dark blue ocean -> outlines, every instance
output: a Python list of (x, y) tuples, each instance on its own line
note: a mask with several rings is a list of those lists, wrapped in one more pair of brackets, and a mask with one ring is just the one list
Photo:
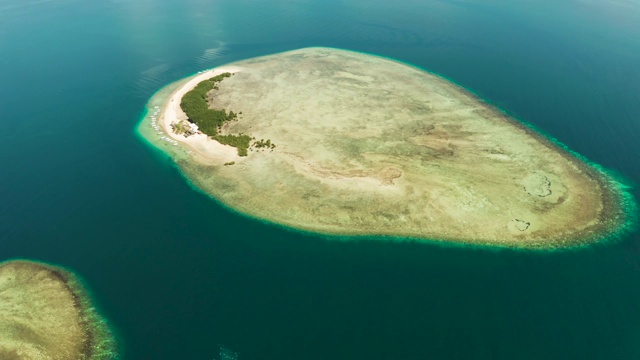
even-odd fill
[(553, 252), (501, 250), (363, 239), (344, 241), (284, 229), (235, 214), (190, 187), (170, 158), (142, 142), (135, 130), (147, 100), (162, 86), (198, 71), (242, 59), (309, 46), (327, 46), (377, 54), (410, 63), (445, 76), (515, 116), (530, 123), (634, 185), (640, 182), (640, 2), (636, 0), (179, 0), (0, 0), (0, 259), (28, 258), (66, 266), (84, 279), (97, 305), (116, 333), (122, 359), (354, 360), (471, 359), (640, 359), (640, 234), (636, 232), (586, 248)]

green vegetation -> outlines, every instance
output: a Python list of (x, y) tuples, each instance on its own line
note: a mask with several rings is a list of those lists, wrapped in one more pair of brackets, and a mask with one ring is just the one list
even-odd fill
[(249, 147), (250, 137), (244, 134), (238, 135), (216, 135), (211, 137), (222, 144), (233, 146), (237, 148), (239, 156), (247, 156), (247, 151)]
[(172, 130), (177, 134), (182, 134), (186, 136), (189, 136), (193, 134), (193, 132), (190, 127), (188, 122), (184, 120), (180, 120), (182, 121), (171, 123)]
[(253, 147), (258, 148), (256, 149), (264, 148), (268, 148), (273, 150), (276, 146), (275, 144), (271, 143), (271, 141), (272, 140), (268, 139), (266, 141), (263, 139), (260, 140), (253, 143)]
[(190, 121), (196, 124), (201, 132), (209, 136), (220, 143), (237, 147), (239, 156), (247, 156), (247, 152), (251, 138), (247, 135), (242, 134), (238, 135), (219, 135), (218, 132), (224, 123), (233, 120), (237, 120), (237, 114), (231, 111), (228, 114), (225, 109), (218, 110), (210, 109), (206, 99), (209, 91), (218, 89), (217, 84), (226, 78), (231, 76), (231, 73), (226, 72), (201, 82), (193, 89), (184, 95), (181, 101), (181, 107), (188, 117)]
[(236, 164), (235, 163), (235, 161), (230, 161), (232, 162), (228, 162), (224, 163), (224, 166), (228, 166)]

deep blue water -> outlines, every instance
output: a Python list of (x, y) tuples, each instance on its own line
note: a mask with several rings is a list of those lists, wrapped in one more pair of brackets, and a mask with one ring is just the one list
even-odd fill
[(0, 260), (21, 256), (68, 266), (85, 279), (99, 308), (116, 331), (123, 359), (218, 359), (221, 346), (244, 359), (639, 359), (640, 347), (640, 234), (634, 232), (617, 241), (572, 251), (546, 253), (376, 241), (337, 241), (287, 230), (233, 214), (190, 187), (169, 158), (144, 145), (134, 130), (147, 99), (160, 87), (199, 70), (250, 57), (308, 46), (328, 46), (372, 53), (401, 60), (441, 74), (562, 141), (577, 152), (637, 184), (640, 180), (640, 3), (636, 0), (601, 1), (553, 0), (396, 0), (183, 0), (0, 0)]

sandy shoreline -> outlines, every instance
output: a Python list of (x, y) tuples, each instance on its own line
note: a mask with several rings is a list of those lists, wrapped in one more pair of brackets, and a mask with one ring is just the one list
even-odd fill
[(172, 139), (186, 146), (192, 151), (192, 155), (195, 160), (203, 164), (214, 165), (220, 165), (228, 162), (241, 160), (236, 148), (228, 145), (224, 145), (210, 138), (205, 134), (200, 133), (187, 137), (172, 131), (171, 124), (178, 121), (187, 119), (187, 116), (181, 108), (180, 103), (183, 96), (201, 82), (208, 79), (223, 73), (236, 73), (241, 71), (241, 68), (233, 66), (226, 66), (205, 71), (193, 77), (186, 83), (173, 92), (167, 99), (165, 104), (161, 107), (158, 115), (158, 123), (165, 133)]

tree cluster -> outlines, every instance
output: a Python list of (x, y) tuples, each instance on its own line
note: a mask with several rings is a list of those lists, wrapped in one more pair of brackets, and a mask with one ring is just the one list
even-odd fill
[(239, 156), (248, 156), (248, 151), (250, 140), (250, 136), (243, 134), (238, 135), (234, 135), (230, 134), (231, 135), (216, 135), (211, 137), (222, 144), (233, 146), (237, 148)]
[(231, 73), (226, 72), (201, 82), (193, 89), (184, 95), (181, 101), (181, 107), (188, 117), (190, 121), (198, 125), (199, 130), (220, 143), (237, 147), (239, 156), (247, 156), (247, 152), (251, 138), (247, 135), (242, 134), (238, 135), (219, 135), (218, 131), (225, 122), (237, 119), (237, 114), (231, 111), (228, 114), (225, 109), (218, 110), (209, 108), (207, 101), (207, 95), (209, 91), (218, 89), (217, 84), (226, 78), (231, 76)]
[(277, 146), (276, 145), (272, 143), (270, 139), (267, 139), (266, 141), (263, 139), (262, 139), (258, 141), (255, 141), (252, 146), (258, 149), (263, 148), (273, 149)]

